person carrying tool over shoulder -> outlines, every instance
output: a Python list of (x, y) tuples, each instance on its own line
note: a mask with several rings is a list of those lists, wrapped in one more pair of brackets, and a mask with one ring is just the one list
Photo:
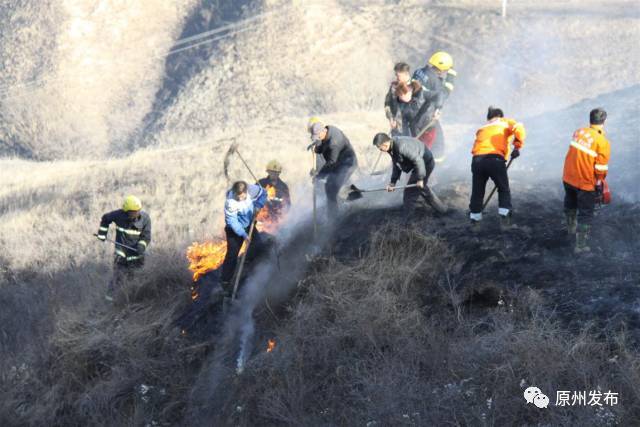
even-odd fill
[(568, 230), (568, 234), (576, 234), (575, 249), (576, 253), (591, 251), (587, 244), (592, 222), (597, 194), (602, 191), (602, 182), (607, 174), (610, 155), (610, 144), (603, 130), (607, 115), (606, 111), (600, 107), (590, 111), (590, 126), (576, 130), (573, 135), (564, 163), (563, 178), (563, 183), (565, 191), (564, 206)]
[(325, 184), (325, 189), (329, 215), (333, 215), (337, 213), (337, 197), (341, 188), (350, 177), (357, 167), (357, 158), (349, 140), (341, 130), (334, 126), (325, 125), (315, 117), (309, 121), (308, 130), (311, 136), (312, 144), (307, 148), (313, 148), (316, 154), (321, 154), (324, 159), (325, 163), (316, 173), (314, 179), (326, 179)]
[[(226, 254), (221, 269), (221, 286), (229, 298), (232, 294), (233, 290), (231, 281), (234, 275), (239, 254), (244, 242), (249, 240), (249, 235), (251, 224), (256, 214), (265, 204), (267, 200), (267, 193), (260, 185), (254, 184), (249, 185), (244, 181), (237, 181), (232, 186), (231, 190), (227, 192), (224, 210), (225, 218), (225, 232), (227, 244)], [(260, 246), (260, 236), (255, 229), (252, 238), (252, 247)]]
[(410, 66), (402, 61), (394, 65), (395, 80), (391, 82), (386, 96), (384, 105), (385, 115), (388, 120), (391, 131), (390, 131), (393, 136), (400, 134), (408, 134), (409, 129), (403, 128), (402, 118), (400, 117), (400, 113), (396, 91), (399, 84), (403, 83), (408, 85), (411, 81)]
[(423, 107), (414, 124), (412, 135), (419, 139), (433, 152), (436, 162), (444, 161), (445, 151), (445, 144), (443, 132), (440, 122), (441, 110), (446, 100), (454, 88), (455, 79), (457, 74), (453, 67), (453, 58), (447, 52), (439, 51), (431, 56), (427, 64), (414, 72), (413, 79), (420, 83), (425, 93), (425, 97), (428, 101)]
[(142, 203), (138, 197), (130, 195), (125, 198), (122, 208), (103, 215), (100, 223), (99, 230), (96, 236), (100, 241), (106, 241), (109, 227), (111, 223), (115, 223), (116, 232), (114, 270), (113, 277), (109, 284), (107, 292), (106, 299), (111, 301), (115, 292), (119, 290), (125, 279), (132, 280), (134, 273), (144, 265), (144, 255), (151, 240), (151, 221), (149, 215), (142, 210)]
[[(291, 202), (289, 188), (285, 182), (280, 177), (282, 170), (282, 165), (276, 160), (272, 160), (268, 162), (266, 169), (268, 176), (259, 180), (258, 184), (267, 191), (267, 200), (265, 208), (269, 210), (269, 217), (273, 217), (275, 220), (279, 220), (286, 212), (290, 208)], [(271, 192), (268, 190), (273, 189)]]
[(389, 153), (394, 168), (386, 191), (393, 192), (402, 172), (411, 173), (407, 185), (415, 184), (415, 187), (405, 188), (403, 195), (403, 203), (407, 218), (415, 211), (420, 196), (441, 215), (448, 210), (427, 185), (429, 177), (435, 166), (433, 156), (428, 148), (421, 142), (415, 138), (402, 136), (391, 137), (384, 133), (377, 133), (373, 139), (373, 145), (381, 151)]
[(511, 198), (506, 162), (510, 152), (510, 142), (514, 148), (509, 158), (514, 159), (519, 156), (526, 137), (526, 132), (523, 124), (509, 118), (504, 118), (504, 112), (499, 108), (489, 107), (487, 115), (488, 122), (477, 130), (474, 145), (472, 151), (472, 163), (471, 168), (473, 176), (472, 183), (472, 193), (469, 207), (472, 226), (477, 226), (482, 216), (486, 183), (490, 177), (498, 189), (500, 225), (504, 228), (511, 226), (512, 209)]

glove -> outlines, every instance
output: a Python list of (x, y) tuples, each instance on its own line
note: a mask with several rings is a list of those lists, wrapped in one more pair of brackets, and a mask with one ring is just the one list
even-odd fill
[(97, 239), (103, 242), (107, 241), (106, 240), (106, 235), (102, 235), (98, 233), (98, 234), (94, 235), (98, 238)]
[(146, 246), (145, 245), (141, 243), (137, 243), (136, 248), (137, 251), (139, 255), (141, 255), (145, 252), (146, 248)]
[(596, 194), (599, 196), (602, 195), (603, 191), (603, 184), (601, 180), (597, 180), (595, 187)]
[(518, 149), (514, 149), (511, 154), (511, 159), (515, 159), (520, 156), (520, 153)]

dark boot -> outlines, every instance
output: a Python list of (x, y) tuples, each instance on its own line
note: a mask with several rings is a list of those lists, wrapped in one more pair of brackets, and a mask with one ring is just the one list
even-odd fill
[(581, 225), (577, 228), (576, 237), (576, 242), (574, 252), (579, 253), (589, 252), (591, 250), (587, 243), (588, 243), (589, 234), (590, 230), (590, 225)]
[(573, 209), (571, 210), (566, 210), (565, 212), (565, 216), (567, 228), (567, 233), (570, 235), (576, 234), (577, 228), (577, 210)]
[(512, 225), (512, 215), (510, 211), (507, 215), (499, 215), (500, 221), (500, 229), (504, 231), (510, 229)]

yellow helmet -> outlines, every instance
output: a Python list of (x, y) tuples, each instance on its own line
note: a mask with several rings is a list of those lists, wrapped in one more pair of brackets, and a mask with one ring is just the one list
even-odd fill
[(436, 68), (441, 71), (447, 71), (453, 67), (453, 59), (449, 53), (442, 51), (438, 51), (431, 56), (428, 63)]
[(268, 162), (266, 167), (266, 171), (269, 172), (278, 172), (278, 173), (282, 172), (282, 165), (275, 159)]
[(125, 198), (122, 209), (126, 212), (131, 211), (138, 211), (142, 209), (142, 205), (141, 201), (138, 197), (131, 195), (130, 195)]
[(312, 126), (316, 123), (320, 123), (321, 121), (319, 117), (315, 116), (314, 116), (309, 119), (307, 126), (308, 131), (311, 132), (311, 130)]

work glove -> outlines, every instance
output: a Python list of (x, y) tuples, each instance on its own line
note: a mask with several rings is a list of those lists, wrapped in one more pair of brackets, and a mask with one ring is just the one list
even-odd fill
[(137, 251), (139, 255), (141, 255), (146, 251), (146, 247), (145, 245), (141, 243), (137, 243), (136, 248)]
[(520, 156), (520, 154), (519, 149), (514, 149), (511, 154), (511, 159), (515, 159)]
[(596, 194), (599, 196), (601, 196), (603, 192), (603, 184), (601, 180), (597, 180), (595, 187)]
[(106, 240), (106, 235), (102, 235), (98, 233), (98, 234), (94, 235), (98, 238), (97, 239), (103, 242), (107, 241)]

